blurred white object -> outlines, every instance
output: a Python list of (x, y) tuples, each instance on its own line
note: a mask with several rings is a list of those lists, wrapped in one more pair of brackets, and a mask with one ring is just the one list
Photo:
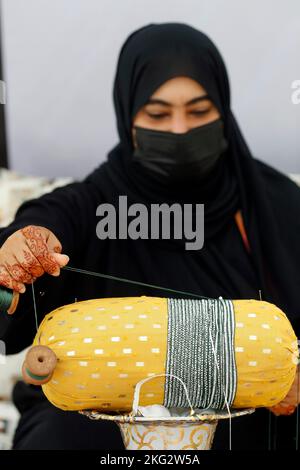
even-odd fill
[(27, 347), (26, 349), (17, 354), (6, 356), (1, 354), (0, 371), (0, 404), (2, 400), (9, 400), (11, 395), (12, 388), (15, 382), (19, 379), (21, 379), (21, 375), (22, 365), (24, 361), (27, 350)]
[(73, 181), (71, 178), (64, 178), (48, 179), (44, 177), (37, 177), (25, 176), (9, 170), (4, 169), (0, 169), (0, 227), (5, 227), (12, 221), (18, 208), (24, 201), (41, 196), (41, 195), (51, 191), (57, 187), (63, 186)]
[[(190, 408), (178, 408), (174, 407), (168, 408), (158, 404), (154, 404), (156, 405), (140, 406), (139, 405), (138, 410), (142, 416), (151, 418), (164, 417), (189, 417), (191, 412)], [(194, 410), (196, 414), (208, 414), (213, 415), (217, 411), (211, 408), (204, 409), (200, 409), (196, 408)]]
[(154, 405), (142, 406), (137, 407), (139, 408), (138, 409), (144, 417), (170, 417), (171, 415), (170, 411), (165, 407), (161, 405), (157, 404)]
[(9, 402), (0, 402), (0, 450), (9, 450), (11, 447), (14, 434), (19, 418), (19, 414), (15, 407)]

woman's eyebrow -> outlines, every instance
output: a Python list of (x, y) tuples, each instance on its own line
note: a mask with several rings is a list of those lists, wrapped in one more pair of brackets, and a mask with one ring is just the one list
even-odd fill
[[(172, 103), (168, 102), (167, 101), (155, 98), (151, 98), (147, 101), (146, 105), (155, 104), (157, 104), (165, 106), (172, 106)], [(201, 101), (209, 99), (209, 95), (207, 94), (206, 94), (194, 98), (185, 103), (185, 105), (189, 105), (197, 103)]]

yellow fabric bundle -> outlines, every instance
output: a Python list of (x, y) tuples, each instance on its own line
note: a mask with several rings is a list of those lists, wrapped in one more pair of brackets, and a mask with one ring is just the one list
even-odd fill
[[(166, 298), (141, 296), (137, 297), (97, 299), (74, 303), (58, 308), (46, 316), (40, 326), (33, 344), (49, 346), (59, 359), (51, 380), (43, 386), (43, 390), (49, 401), (59, 408), (66, 410), (97, 409), (108, 411), (131, 411), (135, 383), (146, 377), (166, 372), (166, 360), (168, 329), (168, 306)], [(271, 406), (282, 400), (289, 391), (295, 376), (298, 356), (297, 339), (291, 326), (284, 313), (274, 305), (264, 301), (252, 300), (233, 300), (235, 319), (235, 352), (238, 384), (236, 394), (233, 404), (235, 408), (266, 406)], [(164, 398), (164, 377), (147, 382), (142, 389), (140, 403), (144, 405), (163, 404)]]

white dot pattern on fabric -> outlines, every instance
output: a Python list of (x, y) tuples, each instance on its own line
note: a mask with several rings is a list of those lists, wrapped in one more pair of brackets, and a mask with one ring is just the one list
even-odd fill
[(125, 328), (130, 329), (134, 328), (134, 324), (127, 324), (126, 323)]
[(250, 318), (255, 318), (257, 315), (254, 313), (249, 313), (248, 316)]
[(160, 327), (161, 329), (161, 324), (153, 324), (153, 328), (159, 329)]
[(111, 337), (111, 341), (114, 342), (120, 342), (120, 337)]
[(56, 344), (58, 344), (58, 346), (62, 346), (65, 345), (66, 342), (64, 341), (60, 341)]
[(121, 317), (118, 315), (114, 315), (110, 318), (114, 319), (118, 319)]
[(81, 330), (78, 328), (72, 328), (71, 331), (71, 333), (77, 333)]
[(93, 320), (93, 317), (91, 316), (88, 316), (84, 317), (85, 322), (86, 321), (90, 321)]
[(99, 325), (98, 327), (97, 325), (97, 330), (103, 331), (101, 330), (107, 330), (107, 326), (105, 325)]
[(100, 374), (98, 373), (95, 373), (91, 374), (91, 376), (92, 379), (96, 379), (100, 378)]
[(119, 374), (119, 377), (122, 378), (127, 378), (128, 376), (128, 374)]
[(249, 366), (253, 367), (257, 366), (257, 361), (249, 361), (248, 364)]
[(124, 354), (131, 354), (132, 353), (132, 349), (130, 348), (124, 348), (123, 351)]
[(103, 349), (95, 349), (94, 353), (97, 355), (102, 354), (103, 354)]
[(143, 367), (144, 366), (144, 362), (136, 362), (136, 366), (139, 367)]
[(124, 306), (124, 309), (127, 310), (132, 310), (133, 308), (134, 307), (127, 305), (129, 306)]
[(86, 361), (79, 361), (79, 365), (82, 367), (87, 367), (88, 366), (88, 362)]
[(262, 350), (263, 354), (270, 354), (271, 353), (271, 349), (267, 348), (266, 348)]
[(160, 352), (160, 348), (152, 348), (151, 351), (153, 353), (159, 353)]
[(51, 341), (53, 341), (55, 338), (55, 336), (50, 336), (48, 340)]
[(266, 329), (270, 329), (270, 325), (268, 324), (262, 324), (262, 326), (261, 324), (262, 328)]
[(282, 338), (277, 337), (275, 340), (277, 343), (282, 343)]
[(237, 322), (236, 325), (237, 328), (241, 328), (245, 326), (244, 325), (242, 322)]
[(75, 351), (68, 351), (67, 354), (67, 356), (71, 356), (69, 357), (74, 356), (75, 356)]
[(91, 338), (84, 338), (83, 342), (86, 343), (92, 343), (93, 339)]
[(110, 367), (115, 367), (117, 363), (116, 362), (110, 361), (111, 362), (107, 362), (107, 366)]
[(150, 397), (148, 398), (153, 397), (154, 397), (154, 393), (146, 393), (146, 397)]
[(250, 335), (249, 338), (249, 340), (253, 340), (253, 341), (257, 340), (257, 336), (255, 335)]
[(144, 342), (148, 341), (148, 337), (146, 336), (140, 336), (139, 339), (139, 341), (144, 341)]
[(147, 318), (147, 315), (143, 314), (139, 315), (138, 317), (142, 319)]
[(235, 350), (237, 352), (244, 352), (244, 348), (242, 347), (236, 347)]

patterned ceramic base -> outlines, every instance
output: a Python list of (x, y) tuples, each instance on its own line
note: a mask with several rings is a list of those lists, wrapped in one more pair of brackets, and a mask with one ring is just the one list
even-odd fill
[(212, 443), (217, 424), (217, 421), (209, 423), (166, 423), (160, 425), (154, 424), (144, 424), (118, 423), (120, 428), (126, 450), (164, 450), (168, 449), (179, 450), (185, 450), (189, 449), (198, 450), (207, 450), (211, 448)]
[[(192, 416), (188, 416), (164, 418), (148, 418), (140, 416), (133, 416), (132, 414), (122, 415), (108, 415), (100, 413), (96, 411), (81, 411), (80, 413), (94, 420), (111, 420), (116, 422), (120, 428), (126, 450), (170, 450), (208, 450), (211, 448), (217, 424), (219, 419), (229, 419), (228, 413), (224, 411), (213, 414), (195, 414)], [(246, 409), (242, 410), (231, 410), (231, 418), (253, 413), (255, 409)]]

